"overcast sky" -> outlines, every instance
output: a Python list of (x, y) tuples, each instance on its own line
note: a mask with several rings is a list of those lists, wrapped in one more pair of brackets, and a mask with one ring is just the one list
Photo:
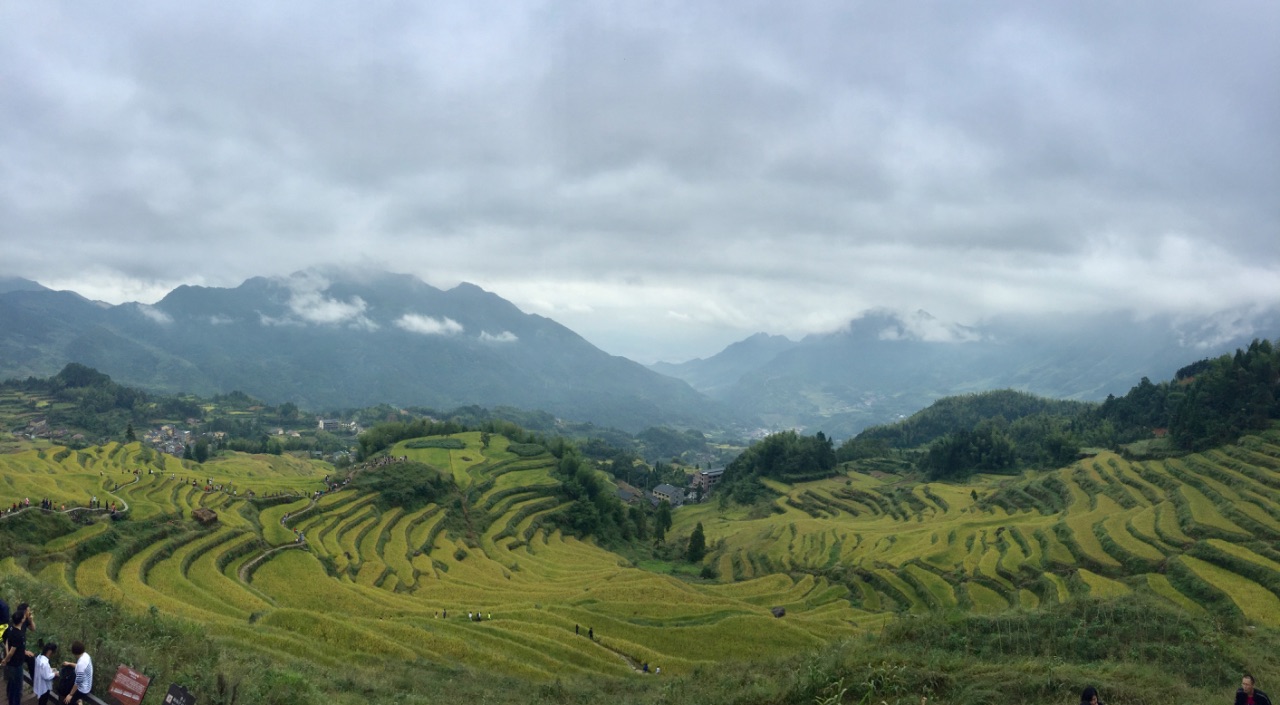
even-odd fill
[(154, 302), (180, 283), (234, 287), (250, 276), (283, 275), (318, 264), (351, 263), (411, 273), (443, 289), (466, 280), (565, 324), (605, 350), (645, 362), (705, 357), (757, 330), (796, 336), (835, 328), (867, 309), (926, 310), (940, 318), (971, 324), (994, 314), (1105, 310), (1197, 314), (1280, 303), (1280, 2), (716, 2), (142, 2), (0, 2), (0, 271), (111, 302)]

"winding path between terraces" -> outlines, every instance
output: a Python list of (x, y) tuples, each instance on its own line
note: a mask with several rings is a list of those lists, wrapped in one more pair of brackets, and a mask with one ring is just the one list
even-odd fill
[[(47, 510), (35, 505), (18, 508), (16, 511), (8, 512), (0, 516), (0, 520), (6, 519), (17, 516), (28, 511), (43, 511), (70, 515), (76, 512), (110, 512), (105, 508), (75, 507), (62, 510)], [(104, 493), (118, 501), (119, 505), (118, 512), (128, 512), (129, 504), (122, 498), (112, 493), (116, 490), (140, 482), (140, 477), (136, 475), (131, 482), (119, 485), (112, 491), (104, 491)]]
[[(268, 548), (252, 559), (244, 563), (238, 571), (239, 581), (248, 585), (248, 575), (255, 567), (277, 552), (284, 550), (308, 548), (305, 540)], [(281, 524), (287, 527), (287, 521), (292, 521), (312, 510), (317, 506), (318, 500), (314, 495), (307, 507), (289, 516), (287, 520), (282, 519)]]

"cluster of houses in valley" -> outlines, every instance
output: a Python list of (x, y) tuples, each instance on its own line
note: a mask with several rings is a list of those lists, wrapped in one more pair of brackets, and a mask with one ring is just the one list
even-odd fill
[(646, 500), (655, 507), (665, 500), (674, 508), (687, 504), (706, 501), (723, 475), (724, 467), (699, 471), (690, 477), (690, 486), (688, 490), (665, 483), (661, 484), (646, 492), (625, 483), (618, 482), (617, 494), (625, 504), (638, 504)]
[[(176, 425), (166, 424), (143, 432), (138, 439), (143, 443), (161, 452), (181, 457), (187, 446), (193, 443), (202, 435), (216, 442), (225, 438), (226, 434), (221, 431), (203, 434), (181, 428)], [(24, 428), (13, 431), (13, 435), (29, 440), (43, 439), (64, 442), (86, 441), (84, 434), (74, 432), (66, 428), (51, 426), (45, 418), (32, 419)], [(332, 433), (358, 434), (364, 431), (358, 421), (344, 421), (336, 419), (316, 417), (316, 429)], [(297, 430), (276, 427), (270, 430), (271, 435), (299, 439), (303, 434)], [(185, 425), (196, 428), (200, 423), (200, 419), (188, 418)]]
[(29, 440), (39, 439), (73, 441), (80, 441), (85, 439), (83, 434), (73, 433), (68, 429), (51, 426), (44, 417), (28, 421), (27, 426), (13, 432), (13, 435)]
[[(183, 430), (167, 424), (154, 429), (146, 430), (141, 439), (144, 443), (164, 453), (181, 457), (187, 445), (194, 441), (193, 431)], [(188, 419), (189, 423), (197, 421), (194, 419)]]

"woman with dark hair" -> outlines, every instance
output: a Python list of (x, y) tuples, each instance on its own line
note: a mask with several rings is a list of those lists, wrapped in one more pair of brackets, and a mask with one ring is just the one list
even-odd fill
[(1081, 705), (1103, 705), (1096, 688), (1092, 686), (1087, 686), (1083, 691), (1081, 695)]
[(52, 668), (51, 660), (57, 652), (58, 647), (54, 642), (49, 642), (42, 647), (41, 652), (35, 659), (35, 667), (33, 677), (33, 691), (38, 700), (37, 705), (45, 705), (56, 702), (57, 698), (56, 694), (52, 692), (52, 685), (57, 675)]
[(23, 602), (11, 614), (11, 623), (4, 634), (4, 647), (0, 655), (0, 659), (3, 663), (5, 676), (7, 680), (6, 694), (10, 705), (21, 705), (23, 682), (26, 660), (34, 655), (26, 649), (27, 630), (34, 627), (34, 616), (28, 605)]

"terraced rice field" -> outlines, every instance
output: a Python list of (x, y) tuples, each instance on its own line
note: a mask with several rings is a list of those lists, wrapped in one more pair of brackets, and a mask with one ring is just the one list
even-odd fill
[(702, 522), (719, 580), (691, 581), (638, 569), (616, 554), (558, 532), (545, 520), (562, 508), (550, 454), (529, 458), (513, 455), (499, 436), (485, 449), (478, 433), (458, 435), (465, 448), (391, 449), (391, 455), (412, 455), (458, 481), (457, 496), (416, 509), (382, 508), (374, 496), (347, 489), (313, 497), (333, 468), (298, 460), (239, 456), (197, 466), (172, 459), (144, 460), (138, 447), (114, 445), (76, 452), (58, 448), (0, 456), (0, 503), (28, 494), (81, 505), (91, 496), (127, 504), (134, 519), (188, 516), (197, 507), (214, 507), (221, 520), (212, 528), (168, 519), (134, 545), (93, 550), (110, 524), (100, 520), (49, 542), (41, 554), (0, 563), (0, 570), (25, 571), (75, 592), (200, 620), (211, 636), (240, 648), (337, 665), (353, 655), (466, 664), (547, 680), (566, 674), (630, 675), (642, 661), (679, 674), (722, 660), (767, 658), (856, 633), (900, 612), (957, 609), (992, 612), (1143, 590), (1188, 611), (1204, 610), (1203, 595), (1257, 623), (1275, 624), (1280, 601), (1280, 433), (1269, 432), (1230, 447), (1166, 462), (1131, 463), (1108, 452), (1047, 473), (977, 478), (972, 485), (901, 484), (896, 477), (850, 474), (780, 489), (775, 513), (761, 519), (721, 513), (714, 503), (678, 509), (669, 541), (679, 541)]
[[(1009, 478), (988, 477), (970, 486), (927, 484), (913, 487), (909, 498), (894, 478), (854, 475), (786, 487), (776, 514), (762, 519), (728, 518), (706, 504), (677, 511), (673, 533), (682, 534), (701, 521), (713, 550), (706, 560), (726, 577), (756, 576), (760, 567), (842, 577), (851, 588), (848, 600), (853, 607), (871, 612), (889, 609), (926, 610), (955, 604), (979, 611), (1136, 591), (1153, 593), (1185, 609), (1200, 609), (1195, 594), (1219, 593), (1248, 619), (1267, 623), (1268, 596), (1280, 597), (1280, 553), (1273, 548), (1280, 535), (1280, 433), (1273, 430), (1224, 448), (1169, 461), (1133, 463), (1107, 452), (1052, 472)], [(1165, 566), (1189, 550), (1197, 551), (1183, 563), (1192, 569), (1165, 573)], [(1217, 548), (1212, 553), (1195, 550), (1204, 544)]]

